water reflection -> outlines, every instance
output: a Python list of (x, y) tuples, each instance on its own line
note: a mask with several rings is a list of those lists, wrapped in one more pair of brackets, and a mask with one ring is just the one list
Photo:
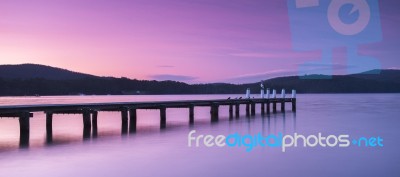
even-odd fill
[(29, 146), (29, 142), (30, 138), (29, 137), (29, 133), (21, 133), (20, 136), (19, 143), (19, 147), (22, 148), (28, 148)]
[[(296, 132), (296, 113), (287, 113), (283, 112), (285, 113), (268, 114), (264, 115), (262, 114), (253, 118), (261, 118), (261, 131), (262, 135), (266, 136), (267, 134), (271, 134), (271, 119), (273, 119), (273, 130), (274, 134), (281, 133), (286, 134), (287, 131)], [(246, 120), (245, 120), (247, 127), (247, 133), (250, 134), (252, 133), (252, 128), (254, 123), (253, 119), (248, 119), (246, 115)], [(293, 127), (291, 126), (288, 127), (286, 122), (287, 120), (287, 115), (291, 115), (291, 119), (293, 123)], [(278, 125), (282, 125), (282, 129), (278, 128)], [(281, 130), (283, 131), (278, 131)]]
[[(285, 115), (285, 127), (283, 124), (283, 117), (282, 113), (261, 115), (257, 114), (255, 119), (245, 119), (244, 105), (240, 118), (233, 121), (228, 121), (228, 109), (221, 108), (220, 123), (210, 125), (210, 116), (208, 108), (199, 108), (195, 115), (195, 124), (189, 127), (187, 109), (175, 111), (171, 109), (167, 114), (167, 129), (160, 131), (159, 126), (159, 112), (138, 110), (138, 132), (121, 139), (121, 119), (118, 113), (99, 113), (98, 139), (92, 138), (82, 144), (82, 118), (58, 117), (54, 121), (52, 143), (47, 147), (42, 147), (46, 138), (44, 115), (35, 116), (32, 120), (29, 153), (8, 152), (19, 148), (18, 120), (1, 120), (0, 129), (1, 138), (0, 151), (7, 148), (7, 153), (0, 153), (1, 159), (2, 176), (50, 176), (56, 174), (67, 174), (63, 176), (123, 176), (127, 174), (134, 174), (138, 176), (232, 176), (265, 176), (266, 171), (272, 176), (399, 176), (400, 172), (398, 167), (400, 156), (398, 152), (399, 142), (398, 116), (399, 94), (356, 95), (347, 94), (321, 95), (304, 95), (299, 106), (299, 112), (295, 113), (287, 111)], [(203, 134), (209, 133), (214, 135), (235, 133), (246, 134), (249, 123), (252, 131), (268, 133), (281, 132), (283, 127), (288, 135), (295, 131), (305, 135), (321, 132), (325, 134), (349, 134), (354, 137), (378, 135), (384, 137), (388, 145), (381, 149), (363, 148), (294, 148), (283, 154), (280, 149), (256, 147), (250, 154), (243, 148), (187, 148), (187, 133), (194, 129)], [(149, 164), (157, 169), (149, 169)], [(40, 150), (33, 150), (39, 146)], [(337, 164), (341, 164), (339, 170)], [(186, 167), (181, 169), (175, 167)]]
[(53, 143), (53, 135), (52, 128), (48, 129), (46, 131), (46, 144), (48, 144), (48, 145)]
[(282, 115), (282, 120), (283, 130), (283, 134), (286, 134), (286, 115), (284, 112)]

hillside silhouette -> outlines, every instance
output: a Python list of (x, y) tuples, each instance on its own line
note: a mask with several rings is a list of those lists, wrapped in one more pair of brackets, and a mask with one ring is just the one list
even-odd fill
[[(250, 88), (253, 93), (259, 93), (261, 83), (235, 84), (220, 83), (200, 84), (190, 84), (174, 81), (155, 81), (108, 77), (101, 77), (48, 66), (32, 64), (23, 64), (21, 65), (0, 65), (0, 96), (22, 96), (45, 95), (75, 95), (79, 94), (92, 95), (109, 95), (156, 94), (243, 94), (246, 88)], [(276, 89), (280, 92), (283, 87), (288, 90), (295, 89), (300, 93), (400, 93), (400, 70), (381, 70), (381, 74), (373, 75), (362, 73), (358, 74), (333, 76), (332, 79), (301, 79), (297, 76), (282, 77), (265, 80), (264, 83), (266, 87)]]
[(28, 79), (39, 78), (53, 80), (69, 80), (76, 79), (92, 78), (96, 77), (92, 75), (75, 72), (64, 69), (53, 67), (43, 65), (33, 64), (21, 64), (19, 65), (0, 65), (0, 78), (11, 79)]

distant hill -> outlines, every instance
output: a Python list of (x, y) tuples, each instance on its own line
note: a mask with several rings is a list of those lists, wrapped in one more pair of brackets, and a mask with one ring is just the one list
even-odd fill
[(356, 74), (350, 75), (351, 77), (367, 79), (372, 80), (380, 81), (395, 82), (400, 83), (400, 70), (381, 70), (380, 74), (368, 74), (368, 72), (359, 74)]
[(22, 64), (20, 65), (0, 65), (0, 78), (13, 79), (28, 79), (39, 78), (53, 80), (65, 80), (78, 79), (94, 77), (93, 75), (85, 74), (71, 71), (64, 69), (53, 67), (43, 65), (33, 64)]
[[(265, 81), (265, 83), (268, 87), (275, 88), (279, 90), (283, 88), (290, 89), (296, 89), (300, 93), (400, 93), (400, 70), (382, 70), (380, 74), (363, 74), (341, 75), (335, 75), (330, 79), (302, 79), (297, 76), (284, 77), (276, 78)], [(259, 87), (258, 82), (253, 84), (247, 84), (247, 87), (254, 89)]]
[[(80, 94), (93, 95), (105, 95), (109, 94), (113, 95), (130, 94), (242, 94), (248, 88), (252, 89), (252, 93), (259, 93), (261, 83), (235, 84), (220, 83), (202, 84), (194, 84), (190, 85), (182, 82), (170, 81), (156, 81), (140, 80), (124, 78), (102, 77), (70, 71), (64, 69), (41, 65), (29, 64), (21, 65), (0, 65), (0, 96), (48, 95), (75, 95)], [(296, 76), (281, 77), (267, 80), (263, 83), (269, 88), (280, 90), (285, 87), (289, 93), (291, 89), (296, 89), (298, 93), (400, 93), (400, 70), (382, 70), (380, 74), (368, 74), (364, 73), (348, 75), (340, 75), (334, 76), (330, 79), (302, 79)]]

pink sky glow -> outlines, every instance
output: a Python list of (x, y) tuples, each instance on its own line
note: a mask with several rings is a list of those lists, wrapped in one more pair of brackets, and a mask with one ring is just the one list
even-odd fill
[[(118, 0), (113, 1), (99, 0), (0, 0), (0, 64), (15, 64), (28, 63), (43, 64), (96, 75), (160, 80), (175, 79), (190, 83), (215, 82), (249, 82), (262, 77), (275, 77), (281, 75), (295, 75), (299, 64), (320, 58), (320, 51), (298, 52), (292, 50), (289, 22), (286, 1), (276, 0), (271, 1), (259, 0), (137, 0), (128, 1)], [(383, 68), (400, 68), (399, 32), (400, 17), (398, 1), (380, 1), (383, 42), (362, 46), (360, 52), (369, 54), (380, 59)], [(334, 63), (344, 64), (340, 57), (345, 50), (340, 48), (336, 50)]]

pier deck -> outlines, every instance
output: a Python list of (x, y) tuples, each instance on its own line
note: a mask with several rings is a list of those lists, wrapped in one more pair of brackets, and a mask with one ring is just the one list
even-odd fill
[(90, 138), (91, 131), (93, 136), (97, 136), (97, 116), (99, 111), (116, 111), (121, 112), (122, 127), (122, 133), (128, 133), (128, 125), (131, 133), (136, 131), (137, 116), (136, 111), (139, 109), (156, 109), (160, 110), (160, 129), (166, 128), (166, 108), (189, 108), (189, 123), (194, 124), (194, 107), (210, 107), (211, 121), (214, 122), (218, 121), (219, 117), (219, 106), (229, 106), (229, 116), (231, 120), (234, 116), (238, 118), (240, 114), (240, 105), (246, 105), (246, 116), (255, 115), (256, 109), (256, 104), (261, 104), (261, 114), (270, 114), (271, 106), (272, 104), (272, 113), (277, 113), (277, 103), (281, 106), (280, 110), (285, 113), (285, 103), (291, 103), (292, 111), (296, 112), (296, 98), (255, 98), (251, 99), (227, 99), (205, 100), (192, 100), (170, 101), (135, 102), (100, 103), (70, 104), (50, 104), (26, 105), (0, 106), (0, 117), (13, 118), (18, 118), (20, 127), (20, 146), (29, 145), (29, 120), (33, 115), (34, 112), (44, 112), (46, 115), (46, 129), (48, 141), (51, 141), (52, 137), (52, 120), (54, 114), (82, 114), (84, 127), (83, 134), (84, 138)]

